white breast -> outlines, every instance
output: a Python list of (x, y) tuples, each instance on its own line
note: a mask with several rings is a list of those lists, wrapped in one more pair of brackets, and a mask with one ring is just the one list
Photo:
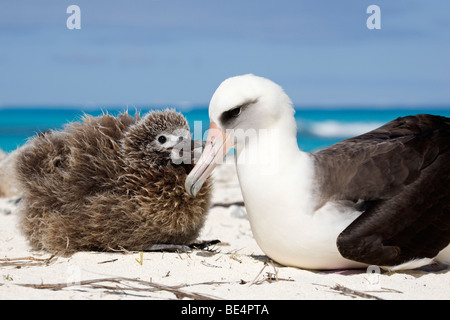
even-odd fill
[(314, 173), (312, 161), (306, 153), (298, 153), (296, 157), (291, 155), (289, 163), (280, 159), (270, 162), (277, 165), (268, 166), (260, 163), (239, 163), (239, 157), (237, 161), (237, 170), (241, 188), (253, 234), (259, 246), (272, 259), (284, 265), (313, 269), (328, 269), (351, 268), (363, 266), (362, 264), (343, 258), (337, 250), (336, 242), (337, 236), (361, 213), (343, 203), (333, 202), (327, 203), (318, 210), (314, 211), (315, 206), (313, 177)]

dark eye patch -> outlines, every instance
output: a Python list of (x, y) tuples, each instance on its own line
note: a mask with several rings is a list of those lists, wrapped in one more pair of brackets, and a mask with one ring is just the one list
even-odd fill
[(251, 100), (244, 103), (230, 110), (223, 112), (219, 118), (219, 120), (223, 126), (225, 126), (233, 121), (240, 115), (245, 108), (252, 104), (256, 103), (258, 101), (256, 98), (255, 100)]
[(240, 107), (238, 107), (233, 109), (229, 111), (228, 110), (228, 115), (230, 118), (234, 118), (238, 116), (241, 112), (242, 108)]

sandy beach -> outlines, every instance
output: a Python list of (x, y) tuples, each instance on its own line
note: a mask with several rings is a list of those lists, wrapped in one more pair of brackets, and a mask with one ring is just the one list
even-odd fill
[(184, 252), (79, 252), (70, 257), (56, 257), (44, 252), (31, 250), (18, 225), (18, 218), (15, 211), (21, 195), (9, 183), (8, 157), (3, 152), (0, 156), (0, 186), (3, 191), (0, 200), (0, 299), (238, 299), (249, 299), (253, 300), (274, 299), (450, 299), (450, 273), (448, 269), (440, 272), (413, 271), (389, 273), (371, 269), (336, 272), (313, 271), (281, 266), (268, 258), (259, 248), (253, 238), (244, 207), (234, 166), (230, 164), (220, 165), (213, 174), (215, 180), (212, 204), (206, 223), (198, 240), (202, 241), (219, 240), (219, 243), (209, 245), (202, 249), (194, 249)]

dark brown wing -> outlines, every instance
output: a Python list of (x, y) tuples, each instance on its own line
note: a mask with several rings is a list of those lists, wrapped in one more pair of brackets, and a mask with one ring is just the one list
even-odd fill
[(364, 200), (366, 211), (339, 235), (337, 241), (339, 252), (346, 258), (371, 264), (386, 265), (395, 265), (416, 258), (433, 257), (450, 243), (450, 119), (432, 115), (416, 115), (397, 119), (375, 130), (360, 136), (346, 140), (314, 154), (317, 171), (322, 183), (323, 203), (329, 200)]

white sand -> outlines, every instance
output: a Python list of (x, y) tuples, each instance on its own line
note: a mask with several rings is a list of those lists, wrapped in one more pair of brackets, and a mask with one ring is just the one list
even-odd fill
[[(412, 271), (395, 273), (369, 274), (364, 271), (349, 275), (302, 270), (278, 265), (265, 256), (254, 241), (244, 208), (237, 206), (226, 207), (216, 206), (211, 209), (200, 239), (205, 240), (219, 239), (222, 243), (209, 247), (210, 251), (196, 250), (188, 253), (144, 252), (141, 265), (139, 252), (121, 253), (80, 252), (69, 258), (54, 257), (48, 263), (26, 259), (9, 262), (5, 259), (25, 258), (50, 259), (49, 253), (32, 251), (18, 229), (13, 197), (0, 199), (0, 267), (0, 299), (168, 299), (186, 298), (249, 299), (367, 299), (371, 296), (383, 299), (450, 299), (450, 274), (448, 270), (435, 273)], [(216, 170), (213, 203), (229, 203), (242, 201), (234, 166), (224, 165)], [(21, 284), (63, 284), (56, 290), (25, 287)], [(97, 282), (90, 284), (82, 281), (111, 278), (128, 278), (128, 280)]]

